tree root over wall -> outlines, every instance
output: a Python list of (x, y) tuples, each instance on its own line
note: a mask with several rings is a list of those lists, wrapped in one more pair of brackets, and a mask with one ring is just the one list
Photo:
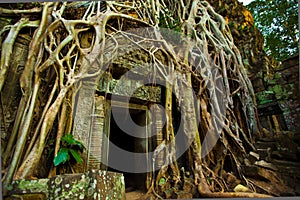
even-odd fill
[[(160, 148), (165, 150), (165, 163), (157, 173), (153, 172), (148, 184), (149, 193), (155, 194), (158, 198), (163, 195), (163, 191), (172, 188), (180, 188), (185, 175), (181, 174), (179, 165), (176, 161), (176, 146), (172, 115), (172, 110), (183, 107), (181, 115), (183, 119), (184, 134), (190, 146), (186, 154), (187, 163), (183, 167), (190, 171), (200, 195), (207, 197), (265, 197), (267, 196), (254, 193), (228, 193), (231, 189), (222, 174), (232, 172), (254, 192), (255, 188), (242, 173), (241, 168), (249, 151), (254, 149), (253, 136), (259, 132), (253, 89), (242, 63), (240, 54), (234, 43), (229, 29), (224, 19), (205, 1), (193, 0), (178, 1), (168, 0), (134, 0), (129, 2), (99, 1), (100, 2), (47, 3), (37, 4), (42, 7), (23, 10), (11, 10), (0, 8), (3, 16), (11, 17), (12, 13), (16, 13), (20, 20), (11, 26), (4, 27), (1, 37), (5, 38), (2, 43), (0, 89), (4, 88), (10, 60), (15, 39), (24, 27), (34, 30), (25, 67), (20, 80), (21, 89), (23, 94), (4, 155), (2, 165), (5, 170), (4, 185), (9, 185), (13, 179), (29, 178), (35, 175), (37, 167), (41, 165), (40, 160), (50, 137), (55, 139), (55, 154), (57, 153), (62, 135), (71, 132), (73, 125), (72, 115), (76, 93), (84, 79), (100, 76), (112, 60), (116, 59), (119, 53), (124, 50), (122, 39), (127, 38), (127, 43), (144, 49), (140, 52), (149, 59), (145, 63), (151, 63), (154, 73), (166, 82), (165, 99), (164, 106), (166, 110), (166, 128)], [(212, 132), (220, 133), (220, 138), (212, 150), (203, 159), (201, 142), (205, 136), (219, 137)], [(173, 36), (163, 34), (162, 27), (176, 31), (181, 37), (192, 39), (183, 41), (185, 48), (176, 49), (176, 45), (167, 41)], [(145, 33), (144, 37), (128, 31), (132, 28), (152, 28), (152, 33)], [(128, 52), (127, 63), (133, 66), (141, 61), (138, 57), (130, 56), (134, 52)], [(159, 183), (162, 178), (170, 183), (163, 189)], [(172, 93), (184, 97), (176, 100), (176, 106), (172, 100)], [(171, 70), (179, 73), (173, 77), (167, 76)], [(51, 176), (56, 175), (56, 170), (51, 169)], [(197, 93), (193, 97), (193, 90)], [(168, 143), (170, 148), (165, 148)], [(163, 68), (166, 64), (169, 68)]]

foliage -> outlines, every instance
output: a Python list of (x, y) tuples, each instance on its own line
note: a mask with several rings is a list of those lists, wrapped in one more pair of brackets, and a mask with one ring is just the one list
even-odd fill
[(265, 49), (267, 54), (273, 56), (276, 60), (281, 61), (289, 57), (298, 53), (298, 42), (299, 38), (298, 33), (298, 2), (295, 0), (255, 0), (250, 4), (246, 7), (252, 12), (254, 18), (255, 24), (265, 37)]
[(79, 163), (81, 164), (82, 163), (82, 159), (80, 155), (79, 156), (79, 151), (83, 150), (84, 147), (83, 147), (82, 143), (78, 141), (73, 138), (73, 135), (69, 134), (67, 134), (61, 138), (61, 147), (53, 161), (55, 166), (57, 166), (61, 164), (61, 163), (63, 164), (68, 161), (70, 160), (71, 156)]
[(280, 73), (276, 72), (273, 77), (270, 78), (264, 77), (264, 80), (267, 86), (267, 90), (260, 92), (256, 93), (256, 97), (258, 101), (258, 104), (261, 105), (265, 104), (270, 103), (276, 100), (277, 101), (284, 101), (289, 99), (293, 97), (290, 95), (292, 95), (295, 88), (294, 89), (294, 84), (290, 84), (286, 86), (280, 85), (280, 80), (281, 76)]
[[(82, 8), (82, 16), (76, 13), (76, 21), (70, 13), (74, 11), (74, 4), (65, 2), (43, 4), (43, 10), (28, 14), (28, 21), (32, 19), (31, 14), (41, 19), (30, 24), (35, 27), (34, 36), (30, 42), (26, 65), (19, 80), (22, 94), (12, 132), (16, 136), (9, 138), (10, 147), (5, 155), (13, 161), (4, 166), (8, 171), (3, 184), (8, 187), (12, 180), (30, 178), (41, 164), (40, 161), (51, 133), (59, 139), (62, 133), (70, 133), (77, 120), (72, 118), (76, 106), (76, 93), (80, 87), (82, 80), (101, 76), (107, 63), (115, 62), (126, 51), (124, 61), (128, 67), (134, 67), (142, 63), (146, 72), (153, 69), (153, 76), (166, 81), (166, 86), (161, 95), (164, 101), (166, 123), (163, 129), (163, 141), (157, 141), (155, 152), (165, 151), (161, 159), (153, 160), (153, 166), (162, 164), (159, 170), (153, 170), (151, 177), (147, 179), (148, 191), (159, 197), (156, 193), (160, 185), (167, 189), (180, 187), (183, 180), (178, 168), (177, 159), (177, 149), (182, 143), (174, 139), (176, 132), (172, 122), (182, 121), (184, 141), (190, 148), (184, 156), (200, 195), (209, 195), (213, 192), (228, 191), (227, 179), (219, 175), (224, 174), (224, 162), (228, 171), (235, 171), (243, 181), (248, 182), (240, 168), (248, 150), (254, 150), (252, 143), (252, 134), (258, 133), (257, 116), (253, 100), (254, 92), (241, 59), (239, 51), (235, 45), (226, 21), (205, 1), (190, 0), (182, 2), (165, 0), (156, 1), (142, 1), (134, 0), (125, 2), (103, 1), (92, 1)], [(83, 147), (70, 135), (65, 135), (55, 147), (61, 147), (54, 161), (56, 166), (74, 159), (81, 162), (78, 152)], [(163, 35), (166, 28), (172, 29), (177, 34), (192, 36), (193, 40), (184, 39), (182, 46), (172, 44), (167, 41), (182, 42), (171, 35), (166, 39)], [(205, 145), (202, 152), (202, 139), (211, 133), (215, 133), (216, 138), (221, 137), (211, 151)], [(133, 27), (154, 27), (140, 32), (126, 32)], [(9, 64), (0, 66), (4, 84), (8, 77), (3, 69), (9, 69)], [(15, 42), (8, 38), (5, 44), (12, 50)], [(28, 156), (23, 156), (23, 148), (29, 143)], [(173, 115), (177, 105), (181, 105), (180, 115)], [(8, 64), (12, 53), (2, 59)], [(16, 38), (20, 32), (11, 31)], [(35, 132), (35, 139), (27, 140)], [(116, 63), (112, 63), (110, 67), (115, 70)], [(43, 105), (42, 112), (35, 111)], [(124, 36), (128, 38), (124, 45)], [(176, 71), (176, 76), (169, 75)], [(145, 55), (147, 59), (139, 59)], [(173, 94), (181, 98), (175, 99)], [(137, 47), (144, 50), (139, 52)], [(10, 150), (15, 146), (16, 151)], [(159, 26), (165, 28), (160, 31)], [(20, 14), (19, 18), (25, 16)]]
[(181, 32), (181, 25), (180, 20), (176, 18), (174, 19), (171, 17), (169, 16), (172, 16), (172, 12), (168, 11), (170, 12), (168, 12), (164, 15), (160, 15), (159, 20), (159, 26), (163, 28), (171, 29), (177, 32)]
[(272, 91), (267, 90), (257, 93), (256, 94), (257, 101), (259, 105), (262, 105), (273, 102), (274, 100), (273, 101), (274, 97), (274, 92)]
[(165, 184), (166, 182), (167, 181), (163, 178), (160, 178), (159, 181), (158, 185), (159, 184), (161, 186)]

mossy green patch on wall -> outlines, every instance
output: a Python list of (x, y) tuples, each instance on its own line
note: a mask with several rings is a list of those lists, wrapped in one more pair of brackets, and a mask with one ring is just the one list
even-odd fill
[(103, 171), (92, 170), (85, 173), (79, 174), (71, 174), (59, 175), (49, 179), (27, 180), (18, 180), (13, 182), (7, 194), (9, 198), (10, 197), (27, 194), (43, 194), (46, 199), (113, 199), (111, 200), (120, 199), (124, 199), (125, 191), (125, 184), (123, 175), (119, 173)]

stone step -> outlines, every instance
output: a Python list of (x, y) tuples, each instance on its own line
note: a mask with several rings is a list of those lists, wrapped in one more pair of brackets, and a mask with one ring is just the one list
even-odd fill
[(256, 149), (256, 153), (259, 154), (260, 159), (267, 160), (265, 159), (269, 160), (273, 159), (289, 161), (300, 162), (300, 150), (299, 148), (295, 150), (296, 149), (290, 149), (286, 147), (282, 147), (274, 149), (274, 145), (269, 146), (270, 147), (264, 148), (264, 147), (268, 146), (266, 143), (258, 143), (258, 145), (256, 146), (260, 147)]
[(300, 162), (295, 162), (289, 161), (279, 160), (273, 159), (272, 162), (272, 164), (276, 165), (278, 168), (283, 169), (284, 169), (295, 171), (295, 172), (300, 174)]
[(258, 137), (257, 142), (259, 141), (264, 142), (276, 142), (276, 139), (272, 137), (273, 138), (269, 137), (265, 137), (263, 138), (259, 138)]
[(281, 165), (292, 166), (299, 167), (300, 169), (300, 161), (296, 162), (288, 161), (286, 161), (275, 159), (272, 161), (277, 165)]
[(278, 171), (277, 169), (278, 174), (280, 174), (281, 178), (284, 180), (292, 180), (292, 181), (288, 181), (291, 182), (293, 185), (293, 180), (298, 180), (299, 183), (300, 181), (300, 175), (299, 168), (295, 167), (285, 166), (278, 166), (277, 164), (277, 166)]
[(256, 152), (259, 154), (260, 158), (261, 159), (265, 160), (267, 158), (271, 156), (271, 151), (267, 149), (260, 149), (258, 148)]
[(271, 163), (269, 162), (264, 161), (266, 160), (259, 160), (261, 161), (257, 161), (256, 160), (255, 165), (261, 167), (275, 171), (277, 171), (277, 167)]
[(300, 174), (299, 169), (298, 167), (284, 166), (279, 166), (277, 165), (278, 172), (283, 173), (285, 173), (282, 175), (288, 174), (293, 176), (298, 177), (300, 178)]
[(273, 159), (277, 159), (291, 161), (298, 161), (299, 159), (298, 155), (297, 157), (297, 152), (293, 152), (288, 150), (280, 150), (276, 151), (273, 151), (271, 154), (271, 158)]
[(271, 142), (258, 141), (255, 143), (255, 147), (258, 149), (266, 149), (271, 148), (271, 150), (276, 150), (277, 148), (277, 143), (273, 141)]

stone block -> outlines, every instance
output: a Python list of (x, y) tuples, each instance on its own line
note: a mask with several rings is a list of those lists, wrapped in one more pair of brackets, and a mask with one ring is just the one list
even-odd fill
[(85, 173), (75, 174), (69, 174), (59, 175), (49, 179), (25, 180), (18, 180), (14, 181), (7, 189), (7, 195), (9, 199), (15, 196), (27, 194), (28, 195), (40, 194), (45, 196), (47, 200), (56, 199), (102, 199), (125, 200), (125, 184), (123, 174), (112, 172), (97, 170), (91, 170)]
[(256, 160), (255, 165), (268, 169), (270, 169), (276, 171), (277, 169), (277, 167), (270, 163), (263, 160), (259, 161), (257, 161)]
[(172, 198), (175, 199), (192, 199), (193, 197), (193, 195), (191, 193), (182, 191), (174, 191), (172, 195)]
[(259, 160), (260, 158), (259, 154), (251, 151), (249, 154), (249, 159), (251, 163), (255, 163), (254, 162)]
[(233, 190), (236, 192), (249, 192), (247, 193), (252, 192), (249, 188), (241, 184), (238, 184)]

